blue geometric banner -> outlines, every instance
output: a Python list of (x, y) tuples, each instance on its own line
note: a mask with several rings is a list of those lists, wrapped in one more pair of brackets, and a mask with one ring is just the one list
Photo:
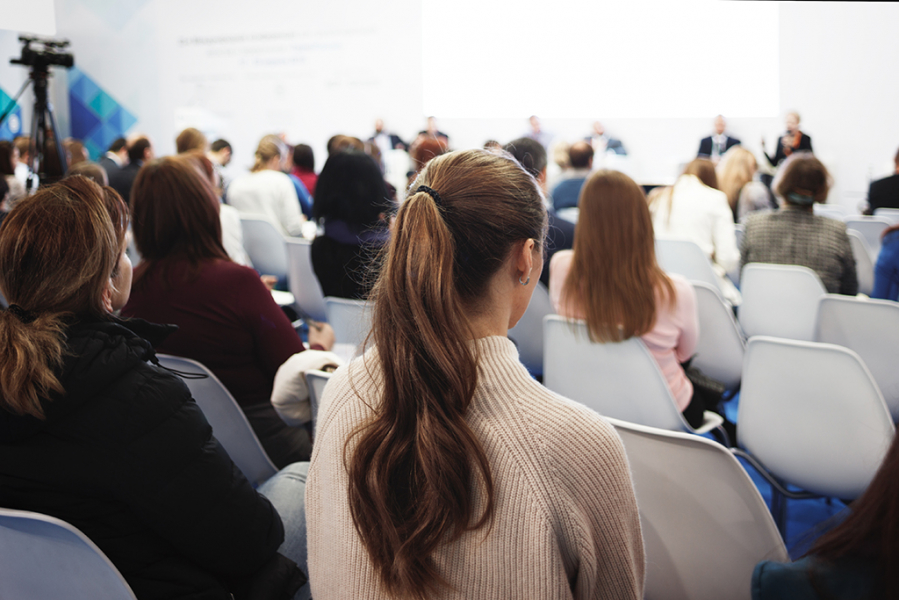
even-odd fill
[[(10, 112), (6, 119), (0, 127), (0, 140), (11, 140), (22, 134), (21, 108), (17, 103), (15, 108)], [(12, 99), (4, 90), (0, 89), (0, 117), (9, 109)]]
[(75, 66), (68, 70), (70, 113), (72, 137), (83, 142), (92, 160), (96, 160), (105, 153), (111, 143), (118, 137), (124, 137), (126, 133), (137, 121), (136, 117), (107, 93), (88, 75)]

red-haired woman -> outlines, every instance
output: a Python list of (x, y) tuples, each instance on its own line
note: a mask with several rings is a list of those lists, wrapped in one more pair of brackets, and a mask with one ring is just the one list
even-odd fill
[(518, 598), (642, 598), (644, 565), (640, 526), (629, 470), (620, 440), (608, 423), (590, 409), (551, 393), (530, 377), (506, 335), (525, 311), (540, 274), (547, 217), (538, 183), (511, 157), (474, 149), (436, 157), (425, 166), (398, 212), (378, 282), (373, 290), (373, 347), (331, 378), (323, 398), (306, 497), (312, 594), (316, 600), (403, 598), (477, 598), (484, 600)]
[(301, 582), (295, 565), (277, 554), (285, 532), (275, 508), (254, 490), (223, 451), (185, 385), (173, 374), (154, 366), (153, 344), (172, 329), (136, 320), (121, 321), (112, 314), (128, 300), (132, 267), (124, 251), (129, 212), (117, 193), (81, 177), (71, 177), (22, 200), (0, 227), (0, 287), (11, 304), (0, 316), (0, 506), (52, 515), (78, 527), (109, 557), (141, 600), (184, 598), (230, 599), (258, 582), (289, 594)]
[[(305, 349), (290, 322), (274, 301), (255, 271), (232, 262), (223, 246), (218, 202), (210, 181), (201, 175), (192, 162), (181, 158), (164, 158), (144, 165), (135, 181), (131, 197), (134, 239), (142, 260), (136, 270), (133, 295), (122, 314), (155, 322), (177, 324), (179, 329), (159, 345), (159, 351), (198, 360), (213, 371), (237, 400), (272, 461), (280, 468), (295, 462), (308, 460), (311, 452), (310, 435), (304, 427), (289, 427), (279, 417), (270, 402), (275, 374), (285, 360)], [(333, 331), (325, 325), (322, 330), (310, 330), (310, 345), (316, 349), (329, 349), (333, 342)]]
[(643, 190), (626, 175), (615, 171), (598, 171), (587, 180), (581, 192), (579, 223), (576, 230), (573, 250), (557, 252), (550, 265), (550, 295), (557, 312), (566, 317), (585, 320), (592, 340), (598, 342), (617, 342), (639, 335), (656, 359), (680, 411), (691, 426), (698, 427), (703, 423), (703, 411), (715, 409), (694, 398), (694, 388), (681, 365), (692, 357), (698, 341), (699, 330), (695, 291), (684, 277), (664, 273), (656, 262), (652, 221)]

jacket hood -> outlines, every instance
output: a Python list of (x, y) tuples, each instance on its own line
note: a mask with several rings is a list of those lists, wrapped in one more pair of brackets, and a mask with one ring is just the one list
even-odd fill
[(70, 414), (139, 364), (146, 361), (157, 362), (153, 347), (178, 328), (174, 325), (159, 325), (136, 319), (86, 320), (77, 321), (67, 329), (63, 363), (56, 375), (66, 392), (62, 395), (56, 394), (42, 401), (45, 418), (39, 419), (30, 415), (16, 415), (4, 409), (0, 409), (0, 443), (10, 443), (33, 436)]

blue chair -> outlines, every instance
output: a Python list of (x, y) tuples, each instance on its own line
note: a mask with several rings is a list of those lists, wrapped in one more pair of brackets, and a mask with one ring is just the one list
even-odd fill
[(12, 600), (64, 599), (69, 600), (136, 600), (134, 593), (118, 570), (99, 548), (75, 527), (61, 520), (38, 513), (0, 508), (0, 598)]

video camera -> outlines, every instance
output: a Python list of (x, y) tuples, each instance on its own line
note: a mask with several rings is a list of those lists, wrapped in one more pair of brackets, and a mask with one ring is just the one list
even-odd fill
[[(24, 44), (20, 58), (14, 58), (10, 60), (10, 64), (17, 64), (30, 67), (39, 71), (46, 71), (49, 66), (57, 66), (68, 68), (74, 66), (74, 58), (73, 54), (61, 51), (68, 47), (70, 42), (66, 40), (43, 39), (38, 37), (20, 36), (18, 40)], [(36, 43), (37, 48), (31, 46)]]

